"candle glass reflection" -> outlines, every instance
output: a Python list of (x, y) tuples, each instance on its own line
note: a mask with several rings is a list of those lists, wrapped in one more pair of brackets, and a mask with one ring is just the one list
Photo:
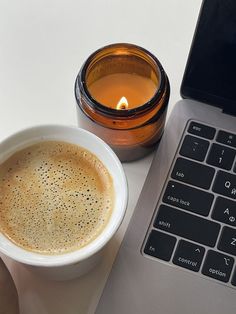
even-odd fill
[(97, 135), (109, 144), (117, 154), (121, 161), (131, 161), (142, 157), (152, 151), (160, 139), (163, 133), (170, 89), (168, 78), (163, 68), (157, 58), (146, 50), (135, 45), (127, 44), (113, 44), (98, 50), (89, 57), (82, 67), (77, 77), (75, 84), (75, 95), (77, 103), (78, 121), (81, 127), (90, 131)]

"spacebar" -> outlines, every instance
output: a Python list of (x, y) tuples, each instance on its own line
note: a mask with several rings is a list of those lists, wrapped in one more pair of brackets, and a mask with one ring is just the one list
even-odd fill
[(197, 216), (190, 214), (186, 213), (182, 211), (165, 205), (161, 205), (154, 223), (154, 227), (165, 231), (199, 243), (212, 247), (215, 245), (219, 232), (220, 228), (219, 224)]

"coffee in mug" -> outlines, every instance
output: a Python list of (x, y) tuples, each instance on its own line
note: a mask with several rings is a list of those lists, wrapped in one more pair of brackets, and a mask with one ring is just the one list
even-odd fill
[(59, 141), (43, 141), (20, 150), (16, 152), (0, 165), (0, 231), (13, 242), (24, 249), (38, 253), (49, 254), (60, 254), (75, 251), (85, 246), (101, 234), (110, 219), (114, 203), (114, 193), (113, 180), (109, 172), (102, 162), (94, 154), (78, 145)]
[(93, 134), (80, 128), (62, 125), (41, 125), (19, 131), (0, 142), (0, 252), (21, 263), (29, 270), (51, 279), (66, 280), (74, 278), (86, 273), (96, 265), (100, 259), (106, 245), (115, 234), (124, 217), (128, 200), (128, 189), (127, 182), (123, 168), (119, 160), (110, 147), (103, 141)]

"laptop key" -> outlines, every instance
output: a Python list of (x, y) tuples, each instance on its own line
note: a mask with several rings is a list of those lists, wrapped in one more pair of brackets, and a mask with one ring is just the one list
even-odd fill
[(216, 176), (213, 187), (213, 191), (224, 196), (226, 196), (230, 198), (236, 199), (236, 175), (232, 174), (219, 170)]
[(224, 169), (229, 170), (232, 168), (233, 163), (236, 153), (236, 151), (230, 148), (218, 144), (214, 144), (214, 142), (211, 147), (210, 152), (207, 159), (207, 163), (214, 166)]
[(216, 141), (226, 145), (228, 145), (232, 147), (236, 148), (236, 134), (234, 134), (220, 130), (218, 133), (216, 140)]
[(180, 151), (180, 155), (190, 158), (195, 160), (202, 161), (204, 160), (209, 146), (209, 142), (205, 140), (193, 136), (187, 135), (186, 135), (182, 144)]
[(152, 230), (150, 234), (144, 250), (144, 253), (151, 256), (159, 258), (165, 261), (169, 261), (171, 258), (172, 253), (174, 249), (176, 241), (176, 238), (167, 234), (154, 230)]
[(195, 122), (192, 121), (189, 126), (188, 131), (190, 133), (204, 138), (212, 140), (214, 137), (216, 132), (215, 128), (210, 127), (199, 123)]
[(165, 205), (161, 205), (154, 223), (154, 227), (161, 230), (168, 232), (198, 243), (212, 247), (215, 245), (219, 232), (220, 228), (219, 224), (203, 218), (196, 216), (174, 208)]
[(184, 240), (180, 240), (173, 259), (173, 263), (179, 266), (196, 272), (199, 271), (201, 265), (205, 250), (205, 248), (201, 246), (188, 242)]
[(204, 216), (207, 216), (209, 212), (214, 198), (213, 194), (190, 187), (174, 181), (169, 181), (165, 192), (163, 198), (163, 202), (190, 211), (200, 214)]
[(234, 263), (234, 259), (232, 257), (216, 252), (212, 250), (209, 250), (208, 252), (203, 266), (202, 273), (207, 276), (218, 280), (224, 282), (228, 282), (231, 274), (232, 268)]
[(230, 254), (236, 256), (236, 229), (235, 229), (228, 227), (224, 227), (222, 232), (218, 246), (218, 249), (222, 251)]
[(216, 200), (213, 211), (212, 216), (212, 218), (221, 222), (234, 226), (236, 226), (236, 202), (222, 197), (218, 197)]
[(192, 185), (206, 189), (209, 189), (215, 172), (215, 169), (211, 167), (206, 166), (196, 162), (182, 158), (178, 158), (176, 161), (174, 168), (171, 175), (172, 178)]
[(236, 267), (234, 273), (232, 280), (232, 285), (236, 286)]

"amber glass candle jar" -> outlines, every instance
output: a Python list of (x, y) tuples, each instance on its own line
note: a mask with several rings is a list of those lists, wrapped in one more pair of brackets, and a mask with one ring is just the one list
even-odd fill
[(152, 151), (160, 139), (163, 133), (170, 90), (168, 78), (158, 59), (148, 51), (135, 45), (129, 44), (114, 44), (102, 48), (93, 53), (87, 60), (82, 67), (76, 79), (75, 86), (75, 95), (77, 103), (78, 120), (79, 126), (92, 132), (97, 135), (110, 145), (119, 157), (121, 161), (131, 161), (142, 157)]

